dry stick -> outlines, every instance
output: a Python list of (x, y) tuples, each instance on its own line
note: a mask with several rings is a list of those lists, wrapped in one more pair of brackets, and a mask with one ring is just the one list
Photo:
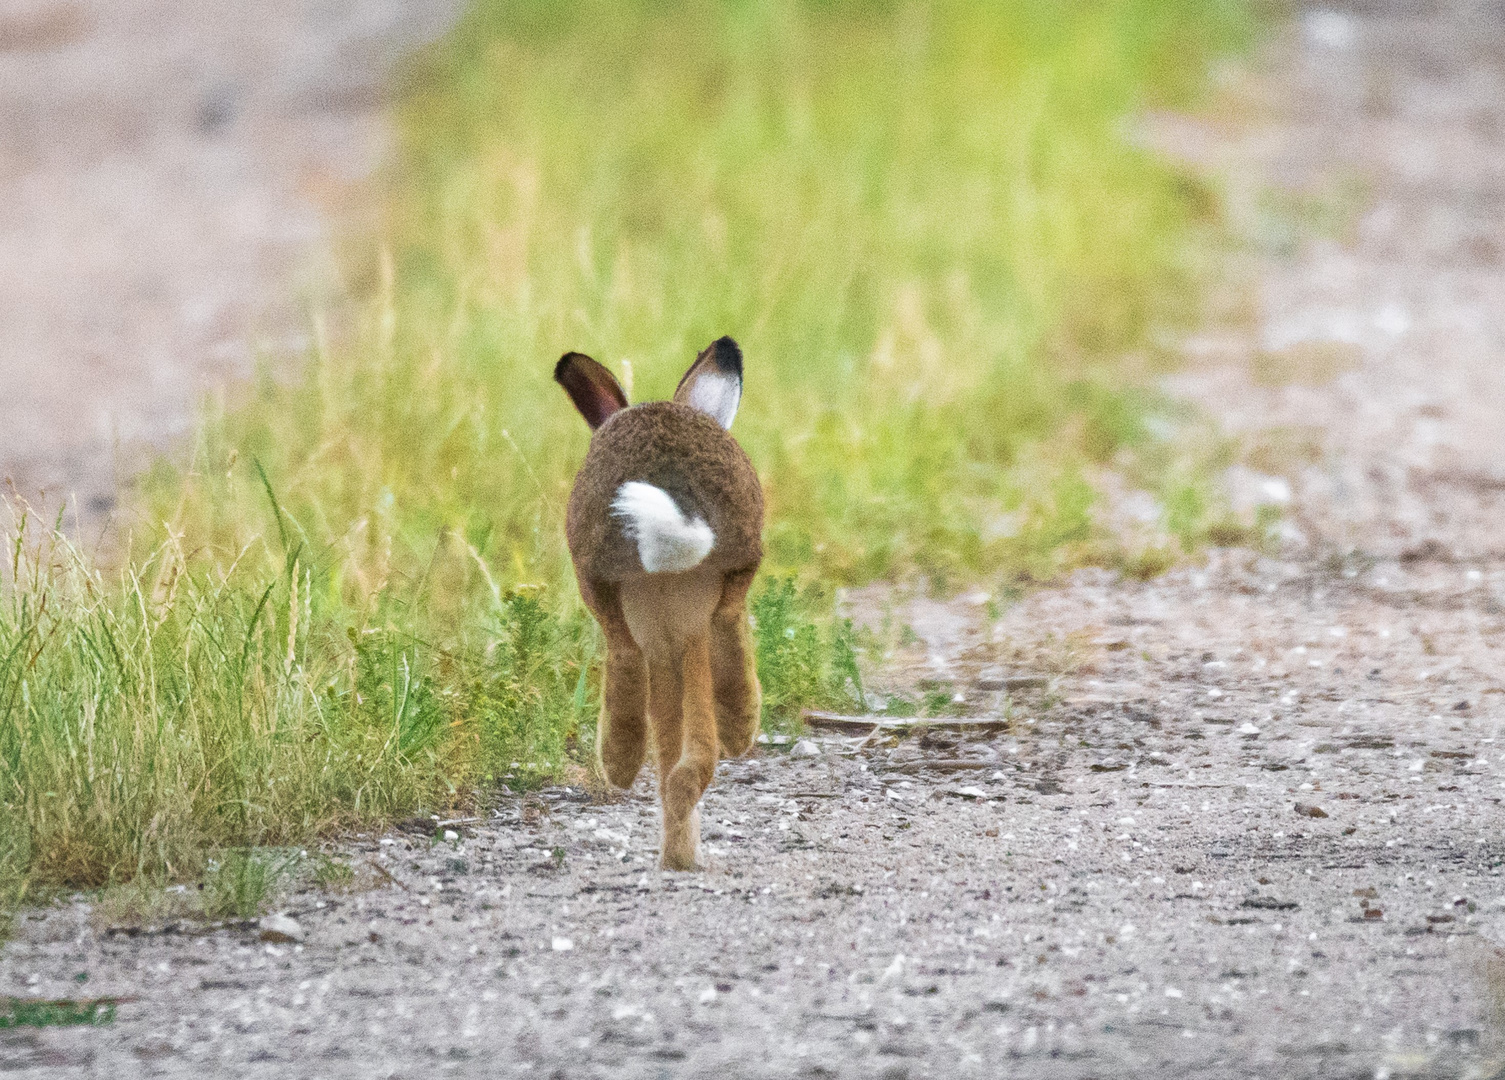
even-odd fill
[(887, 772), (906, 773), (921, 773), (926, 772), (951, 773), (997, 769), (997, 763), (962, 759), (937, 759), (923, 760), (918, 761), (898, 762), (890, 762), (881, 767)]
[(144, 926), (116, 925), (105, 928), (102, 935), (110, 938), (121, 936), (129, 938), (142, 937), (163, 937), (176, 935), (191, 936), (204, 936), (224, 930), (249, 930), (258, 925), (259, 919), (247, 919), (232, 919), (201, 923), (179, 920), (158, 926), (152, 925)]
[(395, 885), (405, 891), (411, 891), (405, 883), (398, 879), (389, 871), (373, 860), (367, 859), (365, 861), (368, 866), (379, 873), (383, 877), (391, 884)]
[(983, 691), (1006, 691), (1047, 688), (1051, 680), (1045, 676), (1010, 676), (1001, 678), (979, 678), (975, 684), (976, 688)]
[(901, 732), (915, 730), (943, 730), (973, 732), (986, 732), (1007, 730), (1011, 721), (998, 717), (886, 718), (868, 715), (862, 716), (843, 715), (807, 709), (802, 717), (807, 727), (850, 734), (866, 734), (869, 739), (881, 732)]

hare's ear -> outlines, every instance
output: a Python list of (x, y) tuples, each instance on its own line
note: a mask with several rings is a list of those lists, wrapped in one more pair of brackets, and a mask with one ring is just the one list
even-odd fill
[(673, 400), (709, 414), (724, 428), (729, 429), (737, 412), (742, 390), (742, 353), (736, 342), (731, 337), (722, 337), (702, 351), (678, 384)]
[(554, 378), (566, 391), (579, 411), (593, 430), (599, 427), (616, 412), (628, 407), (626, 396), (616, 378), (600, 363), (583, 354), (571, 352), (564, 355), (555, 366)]

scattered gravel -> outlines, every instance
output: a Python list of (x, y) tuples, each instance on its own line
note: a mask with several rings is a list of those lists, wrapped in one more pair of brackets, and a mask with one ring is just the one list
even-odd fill
[[(70, 1062), (104, 1076), (147, 1072), (181, 1076), (215, 1066), (254, 1076), (298, 1065), (325, 1075), (412, 1075), (452, 1069), (591, 1076), (996, 1076), (1003, 1060), (1033, 1076), (1458, 1076), (1501, 1060), (1497, 1015), (1505, 1002), (1505, 842), (1499, 828), (1505, 785), (1505, 687), (1497, 677), (1502, 616), (1461, 574), (1380, 564), (1390, 587), (1226, 552), (1204, 567), (1129, 587), (1095, 571), (1027, 598), (995, 620), (958, 618), (949, 677), (968, 686), (987, 668), (1059, 669), (1045, 687), (1009, 698), (1009, 732), (810, 737), (818, 758), (781, 748), (723, 766), (702, 808), (708, 873), (682, 876), (654, 869), (658, 811), (650, 782), (611, 804), (566, 787), (515, 799), (444, 841), (403, 834), (353, 842), (345, 853), (380, 888), (290, 898), (303, 943), (266, 943), (270, 922), (203, 933), (104, 934), (83, 903), (31, 912), (0, 963), (0, 984), (30, 996), (66, 997), (86, 971), (91, 994), (129, 996), (111, 1029), (49, 1029), (5, 1060)], [(895, 664), (895, 682), (929, 669), (935, 656), (921, 647)]]
[[(110, 928), (82, 901), (26, 913), (0, 960), (0, 992), (43, 998), (120, 996), (113, 1026), (0, 1032), (0, 1069), (64, 1076), (203, 1075), (665, 1077), (1490, 1077), (1505, 1065), (1505, 731), (1505, 559), (1497, 539), (1501, 349), (1501, 248), (1489, 248), (1501, 197), (1505, 23), (1482, 5), (1376, 3), (1303, 11), (1266, 61), (1267, 114), (1242, 126), (1162, 127), (1195, 157), (1253, 183), (1351, 171), (1364, 177), (1371, 208), (1352, 239), (1271, 246), (1260, 258), (1261, 311), (1243, 337), (1230, 330), (1173, 384), (1268, 449), (1298, 424), (1315, 448), (1243, 463), (1229, 481), (1286, 506), (1289, 531), (1279, 559), (1230, 550), (1144, 585), (1094, 570), (996, 609), (985, 595), (943, 600), (877, 587), (844, 598), (856, 620), (915, 629), (874, 687), (880, 694), (945, 689), (967, 715), (1006, 718), (1001, 730), (965, 726), (769, 739), (752, 759), (724, 764), (703, 805), (706, 874), (656, 871), (657, 811), (650, 779), (612, 803), (566, 787), (508, 800), (489, 820), (435, 823), (440, 839), (403, 834), (353, 839), (344, 850), (367, 888), (283, 898), (303, 940), (261, 941), (268, 924)], [(1331, 378), (1274, 384), (1309, 342), (1355, 346), (1300, 354)]]

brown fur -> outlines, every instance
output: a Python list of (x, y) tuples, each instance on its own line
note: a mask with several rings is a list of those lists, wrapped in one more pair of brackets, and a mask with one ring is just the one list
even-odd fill
[(688, 406), (673, 402), (650, 402), (616, 412), (597, 430), (574, 484), (567, 508), (566, 533), (579, 578), (616, 583), (644, 573), (636, 543), (624, 534), (621, 521), (610, 513), (611, 504), (622, 484), (633, 479), (652, 484), (669, 493), (685, 514), (704, 518), (716, 536), (716, 545), (702, 565), (713, 565), (728, 573), (758, 566), (761, 559), (762, 494), (755, 470), (741, 448), (712, 418)]
[[(746, 598), (762, 554), (763, 497), (756, 473), (743, 451), (713, 418), (681, 402), (654, 402), (614, 412), (599, 424), (570, 496), (565, 529), (583, 599), (602, 627), (608, 651), (597, 747), (602, 770), (611, 784), (625, 789), (633, 783), (645, 759), (651, 728), (663, 807), (662, 865), (673, 870), (698, 866), (698, 802), (712, 778), (718, 755), (738, 756), (750, 747), (759, 722), (761, 696), (748, 637)], [(698, 566), (681, 573), (647, 573), (640, 563), (637, 546), (610, 510), (619, 488), (628, 481), (643, 481), (667, 491), (685, 514), (706, 520), (716, 537), (714, 548)], [(703, 352), (680, 385), (682, 398), (698, 370), (715, 361), (719, 342)]]

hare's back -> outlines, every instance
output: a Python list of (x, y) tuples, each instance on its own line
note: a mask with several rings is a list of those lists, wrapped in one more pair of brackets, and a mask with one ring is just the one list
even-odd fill
[(725, 571), (756, 567), (760, 560), (764, 501), (755, 469), (736, 441), (707, 414), (675, 402), (652, 402), (617, 412), (596, 431), (568, 503), (566, 530), (571, 553), (580, 575), (596, 581), (620, 581), (646, 573), (637, 546), (622, 517), (612, 509), (626, 483), (647, 484), (666, 493), (686, 519), (704, 521), (715, 538), (703, 564)]

